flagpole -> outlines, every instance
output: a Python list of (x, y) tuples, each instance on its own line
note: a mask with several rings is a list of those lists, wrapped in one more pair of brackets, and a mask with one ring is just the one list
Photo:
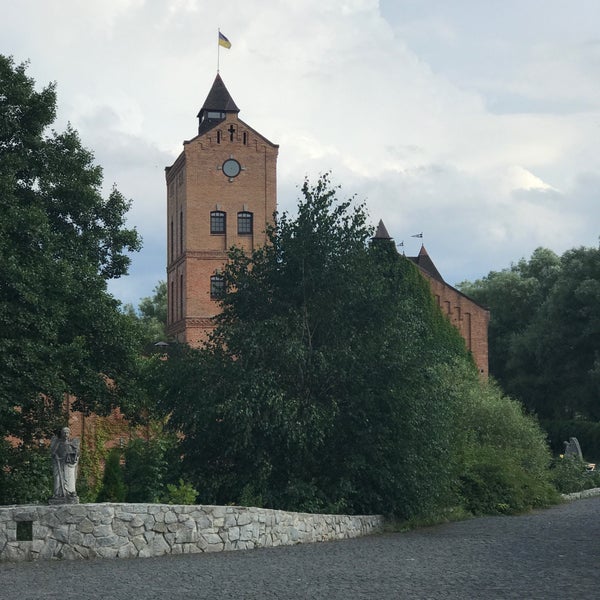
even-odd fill
[(217, 66), (217, 74), (219, 73), (220, 59), (220, 45), (219, 41), (220, 37), (220, 28), (218, 28), (218, 47)]

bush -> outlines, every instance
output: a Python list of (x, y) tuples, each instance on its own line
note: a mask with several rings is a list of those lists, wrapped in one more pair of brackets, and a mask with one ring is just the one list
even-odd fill
[(167, 492), (163, 499), (164, 502), (168, 504), (191, 505), (195, 504), (198, 493), (196, 489), (189, 483), (184, 482), (183, 479), (179, 479), (178, 485), (170, 484), (166, 484)]
[(586, 467), (587, 463), (575, 457), (564, 457), (560, 456), (553, 461), (551, 472), (552, 481), (557, 489), (560, 493), (572, 493), (596, 487), (600, 487), (600, 472), (595, 471), (591, 472), (587, 471)]
[(125, 501), (127, 490), (123, 476), (123, 471), (120, 463), (121, 459), (121, 452), (119, 448), (114, 448), (109, 453), (106, 461), (103, 479), (101, 488), (97, 498), (97, 502), (121, 502)]
[(46, 503), (52, 494), (53, 486), (53, 476), (52, 465), (49, 451), (47, 447), (33, 448), (22, 446), (12, 447), (6, 442), (0, 440), (0, 505), (19, 504)]
[(462, 435), (459, 441), (459, 492), (464, 507), (474, 514), (498, 514), (523, 512), (535, 507), (547, 506), (558, 499), (550, 478), (549, 466), (551, 457), (543, 432), (535, 420), (525, 413), (521, 404), (506, 396), (494, 383), (483, 381), (467, 372), (453, 371), (452, 376), (456, 379), (455, 391), (462, 400)]
[(150, 440), (136, 439), (130, 441), (125, 450), (125, 459), (124, 478), (127, 489), (126, 501), (131, 502), (159, 502), (165, 491), (170, 469), (172, 470), (173, 461), (170, 460), (169, 453), (174, 445), (174, 438), (162, 435)]

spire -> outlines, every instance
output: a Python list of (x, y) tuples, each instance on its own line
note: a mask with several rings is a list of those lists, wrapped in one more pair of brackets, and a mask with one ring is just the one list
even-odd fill
[(444, 282), (443, 278), (435, 266), (423, 244), (422, 244), (421, 248), (417, 257), (410, 257), (410, 259), (417, 264), (420, 268), (439, 281)]
[(380, 218), (380, 220), (377, 227), (376, 232), (373, 238), (375, 240), (390, 240), (392, 239), (389, 234), (382, 220)]
[(204, 133), (210, 129), (225, 118), (226, 113), (239, 113), (239, 109), (233, 100), (218, 72), (205, 102), (197, 115), (199, 119), (199, 125), (198, 134)]

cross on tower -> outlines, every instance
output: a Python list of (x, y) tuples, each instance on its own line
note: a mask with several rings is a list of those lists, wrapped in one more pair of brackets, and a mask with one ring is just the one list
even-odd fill
[(229, 128), (228, 131), (230, 135), (230, 140), (231, 142), (234, 141), (234, 134), (236, 130), (232, 123)]

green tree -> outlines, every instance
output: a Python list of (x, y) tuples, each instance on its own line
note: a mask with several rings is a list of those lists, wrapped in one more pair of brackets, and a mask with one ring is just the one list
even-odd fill
[(309, 511), (381, 512), (409, 517), (450, 501), (457, 468), (451, 449), (454, 441), (456, 407), (447, 398), (436, 371), (452, 359), (468, 360), (463, 341), (435, 304), (428, 285), (411, 262), (398, 254), (390, 242), (371, 243), (364, 208), (338, 199), (326, 175), (313, 186), (305, 182), (296, 218), (281, 214), (276, 227), (269, 230), (269, 243), (249, 256), (234, 248), (224, 273), (226, 288), (217, 328), (206, 347), (196, 350), (181, 346), (172, 347), (167, 361), (160, 361), (155, 386), (165, 411), (172, 413), (168, 424), (184, 434), (181, 444), (185, 473), (200, 492), (200, 502), (235, 502)]
[(568, 419), (585, 417), (594, 420), (600, 419), (600, 252), (597, 248), (581, 248), (569, 250), (559, 257), (549, 250), (539, 248), (535, 251), (529, 261), (522, 260), (516, 265), (499, 273), (493, 272), (483, 279), (472, 283), (462, 283), (460, 289), (491, 309), (490, 334), (490, 371), (510, 394), (523, 402), (529, 410), (544, 418)]
[(542, 417), (564, 419), (585, 417), (595, 421), (600, 420), (600, 381), (598, 377), (598, 367), (600, 359), (600, 248), (579, 248), (566, 251), (560, 259), (560, 272), (545, 299), (535, 312), (529, 325), (521, 335), (515, 336), (511, 358), (508, 367), (514, 385), (529, 407)]
[(106, 461), (103, 475), (102, 486), (98, 495), (97, 502), (121, 502), (125, 501), (127, 490), (123, 474), (123, 469), (121, 465), (121, 450), (118, 448), (113, 448), (108, 454)]
[(16, 435), (26, 446), (49, 435), (64, 419), (64, 401), (66, 393), (76, 396), (75, 408), (104, 412), (118, 403), (122, 382), (134, 367), (137, 344), (135, 326), (119, 310), (119, 303), (107, 293), (106, 281), (125, 275), (130, 261), (128, 253), (140, 249), (140, 239), (136, 231), (125, 227), (125, 216), (130, 204), (116, 188), (105, 198), (101, 195), (102, 169), (94, 163), (92, 153), (83, 147), (76, 131), (69, 126), (64, 132), (48, 131), (55, 118), (56, 104), (55, 85), (51, 84), (38, 92), (32, 79), (27, 76), (25, 64), (15, 65), (11, 57), (0, 56), (0, 278), (0, 330), (2, 334), (3, 351), (0, 356), (0, 437)]
[(554, 282), (560, 269), (560, 258), (550, 250), (539, 248), (533, 253), (529, 262), (523, 259), (509, 268), (498, 272), (492, 271), (483, 279), (472, 282), (462, 282), (458, 287), (465, 293), (490, 310), (489, 340), (490, 373), (505, 385), (507, 381), (507, 371), (512, 352), (514, 337), (527, 328), (533, 316), (543, 302)]
[(125, 305), (124, 312), (140, 327), (140, 335), (142, 347), (145, 353), (149, 353), (155, 350), (154, 345), (158, 342), (167, 342), (166, 328), (167, 322), (167, 287), (165, 281), (161, 281), (155, 286), (152, 296), (141, 298), (137, 311), (132, 304)]
[[(174, 445), (174, 438), (161, 432), (151, 439), (135, 439), (130, 441), (125, 450), (125, 459), (124, 480), (127, 487), (126, 501), (131, 502), (158, 502), (165, 491), (166, 484), (176, 481), (177, 472), (173, 472), (173, 467), (177, 465), (170, 453)], [(169, 479), (169, 471), (171, 471), (171, 478)]]

